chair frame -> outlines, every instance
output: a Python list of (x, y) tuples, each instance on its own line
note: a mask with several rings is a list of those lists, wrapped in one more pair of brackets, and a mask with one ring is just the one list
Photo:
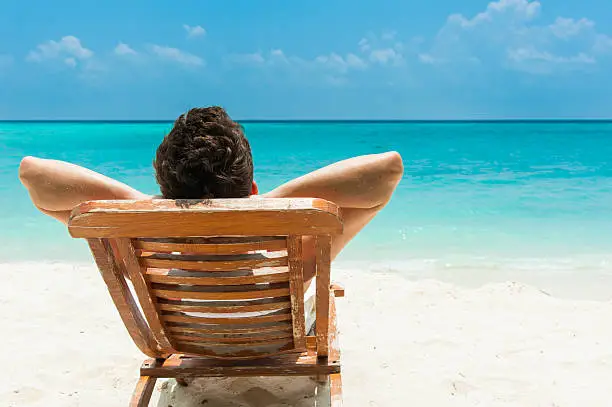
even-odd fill
[[(342, 233), (343, 225), (339, 208), (333, 203), (319, 199), (254, 199), (111, 201), (92, 201), (81, 204), (73, 210), (67, 227), (72, 237), (86, 239), (100, 272), (123, 322), (137, 347), (149, 357), (141, 366), (140, 376), (129, 407), (148, 406), (157, 378), (175, 378), (180, 385), (187, 385), (186, 378), (203, 377), (270, 376), (309, 376), (329, 385), (329, 406), (342, 406), (341, 366), (336, 319), (335, 297), (344, 297), (344, 288), (330, 281), (330, 256), (331, 240), (334, 235)], [(293, 328), (292, 348), (273, 354), (254, 357), (223, 356), (200, 353), (196, 351), (178, 352), (160, 317), (158, 305), (142, 270), (148, 267), (135, 256), (137, 239), (212, 237), (219, 236), (243, 237), (264, 236), (286, 236), (288, 265), (290, 273), (291, 317)], [(316, 299), (316, 336), (306, 336), (304, 330), (303, 265), (301, 251), (302, 236), (313, 236), (315, 243)], [(136, 298), (129, 289), (128, 280), (133, 284)]]

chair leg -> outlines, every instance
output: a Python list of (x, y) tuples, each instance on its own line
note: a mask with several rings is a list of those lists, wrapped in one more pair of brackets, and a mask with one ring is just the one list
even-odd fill
[(137, 384), (130, 403), (129, 407), (148, 407), (149, 402), (151, 398), (157, 378), (148, 376), (141, 376)]
[(330, 407), (342, 407), (343, 402), (342, 401), (342, 388), (341, 373), (338, 373), (329, 375), (330, 400)]
[(183, 378), (175, 378), (176, 381), (179, 386), (187, 387), (188, 386), (188, 382)]

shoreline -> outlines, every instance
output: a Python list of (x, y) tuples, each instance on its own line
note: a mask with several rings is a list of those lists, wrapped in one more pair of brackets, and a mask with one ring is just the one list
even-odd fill
[[(540, 290), (546, 294), (560, 299), (606, 301), (612, 301), (612, 256), (605, 255), (586, 255), (565, 258), (501, 257), (449, 256), (445, 258), (408, 258), (404, 260), (377, 260), (369, 261), (350, 259), (335, 260), (332, 265), (332, 280), (337, 279), (336, 275), (342, 275), (349, 271), (364, 275), (392, 275), (411, 283), (431, 280), (453, 285), (459, 288), (475, 289), (491, 284), (519, 283)], [(0, 270), (4, 268), (35, 268), (39, 267), (82, 268), (92, 268), (97, 276), (97, 271), (93, 259), (87, 260), (75, 259), (73, 260), (30, 260), (0, 261)]]

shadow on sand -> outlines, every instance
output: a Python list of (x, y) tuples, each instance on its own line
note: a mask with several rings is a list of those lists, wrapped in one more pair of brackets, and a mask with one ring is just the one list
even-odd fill
[(173, 378), (161, 384), (161, 394), (157, 407), (243, 407), (283, 407), (287, 406), (298, 407), (329, 407), (329, 402), (325, 401), (329, 396), (329, 387), (324, 384), (318, 384), (309, 377), (240, 377), (236, 378), (208, 378), (188, 379), (189, 386), (185, 387), (179, 386)]

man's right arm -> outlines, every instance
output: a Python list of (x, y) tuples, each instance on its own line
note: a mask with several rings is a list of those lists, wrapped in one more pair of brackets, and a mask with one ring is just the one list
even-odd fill
[(61, 221), (66, 224), (73, 208), (83, 202), (91, 200), (114, 199), (146, 199), (148, 196), (120, 182), (80, 166), (61, 161), (29, 157), (24, 157), (21, 162), (19, 169), (19, 178), (28, 191), (33, 203), (40, 211)]

